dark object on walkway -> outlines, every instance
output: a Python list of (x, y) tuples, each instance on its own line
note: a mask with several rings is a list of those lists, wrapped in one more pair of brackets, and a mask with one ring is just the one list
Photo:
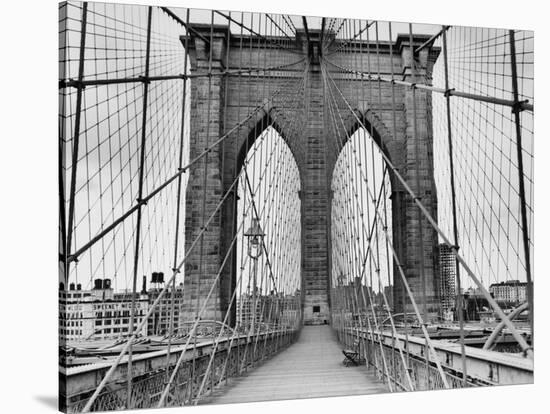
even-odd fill
[(344, 354), (345, 358), (342, 363), (346, 366), (354, 365), (355, 366), (363, 365), (365, 363), (365, 359), (361, 357), (360, 348), (361, 350), (361, 346), (360, 339), (356, 338), (353, 344), (353, 348), (349, 349), (343, 349), (342, 352)]

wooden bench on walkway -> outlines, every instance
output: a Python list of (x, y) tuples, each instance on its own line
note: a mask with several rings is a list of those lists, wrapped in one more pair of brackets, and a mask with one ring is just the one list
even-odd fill
[(342, 361), (345, 366), (357, 366), (361, 365), (365, 363), (365, 359), (361, 355), (361, 342), (359, 338), (356, 338), (353, 343), (352, 349), (343, 349), (342, 352), (346, 358)]

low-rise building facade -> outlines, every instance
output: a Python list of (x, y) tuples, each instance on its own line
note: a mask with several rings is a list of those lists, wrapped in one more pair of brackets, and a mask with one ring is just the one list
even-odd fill
[[(80, 285), (71, 284), (68, 290), (60, 289), (59, 294), (59, 335), (61, 343), (71, 342), (101, 340), (113, 340), (125, 337), (129, 334), (132, 303), (132, 293), (115, 293), (111, 287), (109, 279), (96, 279), (93, 290), (82, 290)], [(148, 311), (149, 302), (146, 295), (135, 295), (135, 309), (134, 332), (145, 317)], [(147, 323), (142, 328), (138, 334), (147, 335)]]

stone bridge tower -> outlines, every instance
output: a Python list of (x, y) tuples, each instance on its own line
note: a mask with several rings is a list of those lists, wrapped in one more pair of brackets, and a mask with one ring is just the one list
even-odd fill
[[(330, 260), (331, 180), (338, 153), (330, 151), (335, 139), (326, 127), (325, 88), (322, 78), (320, 32), (313, 30), (297, 32), (292, 51), (258, 43), (257, 37), (241, 36), (230, 33), (227, 26), (194, 25), (188, 40), (191, 73), (221, 72), (238, 68), (249, 69), (265, 68), (302, 60), (287, 70), (192, 78), (190, 84), (190, 159), (194, 158), (252, 112), (251, 116), (220, 145), (216, 146), (208, 155), (206, 172), (202, 161), (190, 169), (186, 198), (186, 251), (201, 229), (203, 213), (206, 218), (214, 211), (221, 197), (225, 195), (241, 167), (248, 148), (267, 126), (275, 128), (287, 143), (296, 160), (301, 177), (302, 253), (302, 287), (304, 324), (330, 322)], [(370, 82), (370, 94), (364, 93), (364, 99), (350, 98), (363, 123), (432, 214), (437, 218), (437, 201), (433, 175), (431, 109), (431, 95), (427, 92), (398, 85), (393, 85), (385, 82)], [(437, 235), (426, 220), (418, 221), (417, 207), (398, 182), (390, 176), (392, 183), (393, 242), (418, 304), (422, 308), (423, 280), (426, 285), (426, 304), (429, 312), (436, 313), (438, 309)], [(182, 317), (188, 320), (194, 319), (197, 311), (197, 297), (205, 298), (229, 247), (235, 226), (232, 222), (237, 205), (236, 194), (233, 190), (226, 199), (220, 217), (216, 217), (207, 228), (202, 245), (195, 248), (186, 263), (186, 303)], [(351, 58), (351, 54), (334, 58), (333, 63), (367, 72), (367, 55), (371, 58), (371, 73), (388, 76), (392, 72), (397, 80), (411, 81), (411, 57), (408, 35), (399, 35), (395, 43), (380, 42), (376, 61), (374, 45), (354, 40), (349, 47), (364, 59)], [(232, 263), (225, 263), (219, 287), (210, 299), (204, 319), (221, 318), (227, 309), (235, 283), (236, 254)], [(295, 94), (295, 86), (289, 79), (303, 80), (306, 67), (305, 99), (281, 107), (276, 101), (258, 102), (258, 98), (279, 89), (279, 100)], [(438, 51), (432, 48), (425, 48), (414, 57), (417, 79), (429, 79)], [(341, 133), (350, 136), (360, 125), (346, 106), (342, 105), (338, 107), (345, 122)], [(394, 264), (394, 303), (396, 312), (411, 306), (403, 301), (403, 289)], [(360, 86), (357, 79), (341, 75), (342, 80), (352, 84), (342, 88), (343, 94), (354, 92)], [(303, 111), (304, 125), (294, 125), (292, 111)], [(417, 47), (429, 37), (414, 35), (413, 46)], [(420, 250), (423, 258), (424, 279), (421, 274)], [(416, 173), (420, 174), (420, 188), (416, 184)], [(380, 62), (376, 69), (372, 62)], [(420, 249), (420, 232), (423, 236)], [(420, 155), (417, 162), (416, 149)]]

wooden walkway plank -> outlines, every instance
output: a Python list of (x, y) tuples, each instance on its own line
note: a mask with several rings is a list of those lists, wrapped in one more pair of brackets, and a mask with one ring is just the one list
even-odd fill
[(241, 377), (230, 379), (228, 385), (215, 390), (213, 394), (205, 398), (201, 403), (216, 404), (237, 403), (305, 398), (372, 394), (388, 392), (387, 386), (377, 379), (373, 373), (364, 366), (348, 367), (343, 365), (342, 345), (337, 342), (334, 332), (330, 327), (326, 326), (304, 326), (297, 342), (271, 359)]

